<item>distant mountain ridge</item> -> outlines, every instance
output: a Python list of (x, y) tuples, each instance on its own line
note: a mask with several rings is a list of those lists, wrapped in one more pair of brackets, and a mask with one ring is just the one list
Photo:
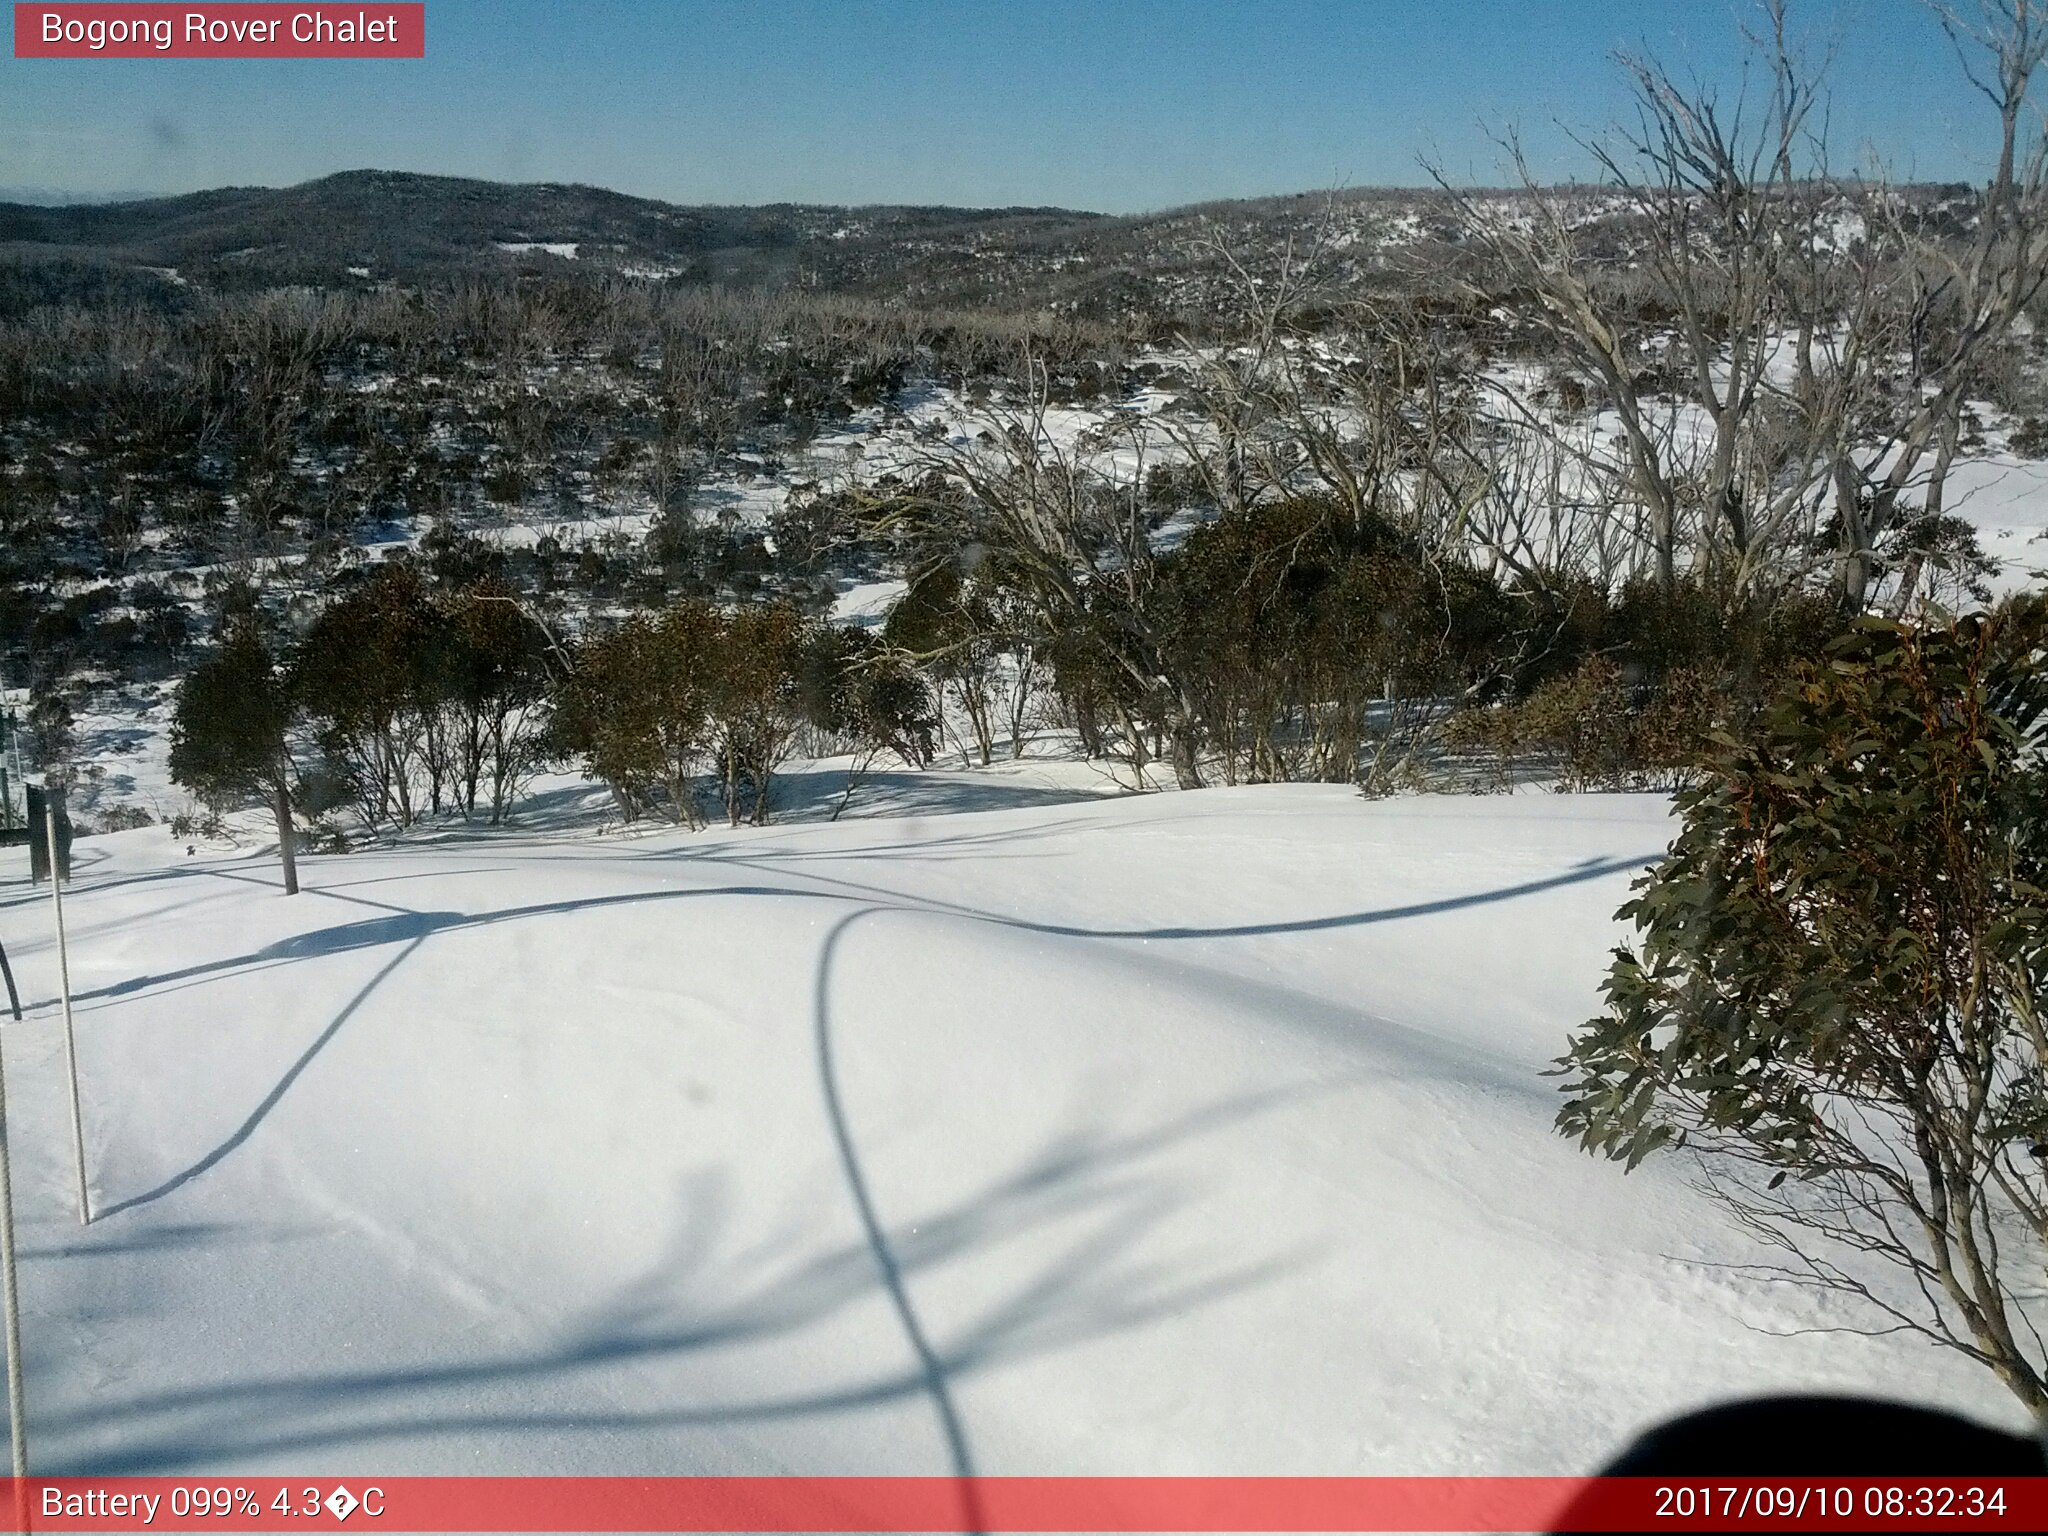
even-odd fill
[(402, 277), (550, 254), (509, 245), (577, 247), (577, 257), (615, 266), (677, 268), (673, 275), (724, 277), (810, 244), (882, 235), (892, 239), (942, 236), (981, 224), (1076, 226), (1102, 216), (1063, 209), (841, 208), (783, 204), (754, 207), (682, 206), (578, 184), (493, 182), (401, 172), (349, 171), (286, 188), (234, 187), (138, 201), (66, 205), (0, 204), (0, 249), (16, 256), (86, 257), (197, 271), (228, 261), (318, 274), (351, 267)]
[(1122, 216), (1053, 207), (838, 206), (783, 203), (758, 206), (680, 205), (579, 184), (495, 182), (395, 171), (358, 169), (283, 188), (234, 187), (120, 202), (62, 204), (0, 203), (0, 317), (53, 303), (180, 305), (195, 291), (297, 286), (343, 289), (491, 274), (671, 281), (756, 290), (804, 289), (941, 310), (1054, 311), (1121, 322), (1170, 314), (1212, 298), (1225, 266), (1202, 242), (1223, 234), (1240, 254), (1292, 249), (1318, 221), (1338, 212), (1350, 263), (1366, 267), (1419, 243), (1456, 240), (1455, 220), (1438, 192), (1379, 189), (1283, 196)]
[[(0, 203), (0, 319), (51, 303), (180, 305), (195, 291), (241, 291), (289, 285), (344, 289), (486, 275), (643, 280), (843, 294), (938, 312), (949, 310), (1050, 311), (1144, 326), (1215, 308), (1245, 269), (1289, 264), (1314, 245), (1339, 281), (1438, 274), (1459, 266), (1465, 243), (1452, 197), (1437, 189), (1368, 188), (1211, 203), (1128, 216), (1049, 207), (839, 206), (785, 203), (756, 206), (678, 205), (586, 185), (496, 182), (386, 170), (354, 170), (283, 188), (236, 187), (114, 203)], [(1592, 249), (1624, 266), (1636, 252), (1630, 208), (1611, 188), (1568, 188)], [(1915, 188), (1911, 194), (1932, 209), (1960, 198), (1964, 188)], [(1514, 200), (1528, 195), (1512, 189), (1473, 195)]]

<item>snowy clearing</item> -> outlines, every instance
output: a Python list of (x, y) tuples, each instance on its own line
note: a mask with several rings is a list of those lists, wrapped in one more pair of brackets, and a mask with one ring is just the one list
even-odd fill
[(31, 1015), (6, 1036), (24, 1261), (30, 1452), (37, 1472), (822, 1473), (1548, 1473), (1586, 1470), (1650, 1417), (1742, 1390), (1870, 1388), (2017, 1422), (1990, 1375), (1905, 1340), (1777, 1333), (1856, 1321), (1834, 1301), (1766, 1286), (1713, 1266), (1755, 1255), (1667, 1161), (1626, 1177), (1551, 1134), (1555, 1086), (1538, 1074), (1592, 1007), (1628, 879), (1670, 836), (1657, 796), (1366, 799), (1338, 786), (1161, 795), (701, 834), (481, 837), (306, 861), (307, 895), (280, 900), (266, 859), (190, 856), (157, 828), (82, 843), (69, 924), (97, 1222), (74, 1221), (48, 906), (9, 863), (0, 920)]
[(494, 241), (495, 248), (513, 254), (526, 254), (538, 252), (572, 260), (577, 258), (581, 242), (507, 241)]

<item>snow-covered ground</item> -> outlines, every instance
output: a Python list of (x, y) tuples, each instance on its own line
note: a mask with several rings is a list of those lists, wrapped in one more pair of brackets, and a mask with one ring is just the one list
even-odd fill
[(578, 255), (581, 242), (510, 241), (496, 241), (492, 242), (498, 250), (514, 254), (525, 254), (538, 252), (574, 260)]
[(830, 615), (834, 622), (870, 629), (878, 628), (886, 623), (889, 612), (907, 589), (907, 583), (900, 579), (864, 583), (848, 582), (838, 594)]
[(1625, 1176), (1553, 1135), (1554, 1084), (1538, 1074), (1592, 1005), (1628, 879), (1669, 838), (1666, 801), (1646, 796), (1365, 799), (1341, 787), (1281, 787), (1079, 801), (1050, 788), (1005, 807), (728, 832), (460, 838), (306, 862), (307, 894), (282, 900), (265, 858), (189, 855), (157, 828), (83, 842), (68, 914), (96, 1222), (76, 1225), (47, 906), (6, 863), (0, 921), (31, 1015), (5, 1029), (35, 1471), (578, 1472), (1554, 1473), (1586, 1469), (1652, 1415), (1751, 1388), (1871, 1388), (2015, 1420), (1992, 1378), (1920, 1344), (1804, 1330), (1856, 1321), (1838, 1305), (1716, 1268), (1751, 1251), (1667, 1162)]
[(1952, 468), (1945, 501), (1946, 508), (1976, 528), (1983, 551), (2000, 564), (2000, 573), (1990, 584), (1999, 595), (2038, 588), (2048, 571), (2048, 462), (2024, 459), (2002, 450), (1960, 461)]

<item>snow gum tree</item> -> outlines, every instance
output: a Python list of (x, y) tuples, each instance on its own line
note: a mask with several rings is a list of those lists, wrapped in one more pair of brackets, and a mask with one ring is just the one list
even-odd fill
[[(773, 775), (795, 750), (799, 730), (807, 723), (835, 731), (873, 724), (891, 747), (929, 760), (928, 723), (918, 709), (923, 696), (903, 701), (875, 691), (860, 704), (837, 671), (854, 663), (850, 654), (833, 664), (807, 665), (821, 634), (787, 603), (756, 604), (724, 613), (705, 601), (685, 598), (654, 614), (640, 614), (578, 646), (572, 672), (556, 698), (553, 726), (558, 747), (581, 756), (589, 773), (608, 782), (628, 818), (664, 797), (677, 823), (699, 827), (695, 778), (702, 767), (713, 771), (731, 824), (768, 821)], [(886, 706), (898, 712), (893, 720), (876, 724), (871, 713)], [(879, 670), (867, 681), (880, 690), (887, 679)], [(819, 714), (831, 693), (829, 719)]]
[(891, 752), (905, 764), (922, 769), (932, 763), (938, 716), (934, 698), (916, 669), (871, 633), (853, 626), (818, 625), (804, 643), (799, 660), (798, 687), (802, 717), (824, 736), (826, 744), (850, 747), (850, 762), (845, 789), (831, 816), (837, 820), (871, 766), (883, 752)]
[(499, 581), (486, 580), (439, 603), (443, 623), (434, 667), (445, 710), (452, 718), (447, 733), (454, 745), (451, 767), (465, 815), (476, 811), (481, 787), (488, 790), (491, 823), (503, 822), (524, 778), (539, 763), (542, 709), (550, 681), (547, 669), (548, 635), (523, 608), (516, 593)]
[(1145, 440), (1141, 424), (1124, 416), (1071, 439), (1054, 428), (1050, 363), (1029, 353), (1019, 360), (1025, 386), (1020, 396), (988, 407), (971, 450), (933, 455), (917, 491), (891, 516), (932, 550), (982, 550), (1000, 563), (1007, 606), (1018, 616), (1031, 615), (1043, 635), (1084, 627), (1100, 643), (1106, 660), (1123, 675), (1168, 743), (1175, 779), (1182, 788), (1201, 788), (1199, 709), (1183, 679), (1173, 675), (1168, 646), (1146, 603), (1160, 564), (1143, 492)]
[(685, 599), (654, 615), (636, 615), (610, 633), (591, 639), (577, 649), (574, 669), (557, 698), (555, 728), (564, 746), (582, 756), (587, 772), (608, 783), (629, 818), (661, 794), (675, 822), (695, 828), (700, 824), (693, 778), (699, 761), (709, 749), (712, 700), (721, 622), (719, 613), (706, 603)]
[(290, 693), (263, 637), (252, 622), (245, 620), (231, 626), (219, 650), (190, 671), (180, 689), (173, 722), (169, 764), (173, 780), (211, 803), (223, 803), (259, 793), (268, 799), (275, 813), (285, 894), (298, 893), (290, 792), (291, 766), (286, 734), (294, 713)]
[[(1558, 1127), (1593, 1152), (1634, 1165), (1662, 1147), (1692, 1149), (1705, 1187), (1781, 1257), (1756, 1272), (1851, 1294), (1872, 1309), (1870, 1331), (1913, 1331), (1985, 1364), (2035, 1413), (2048, 1409), (2048, 1361), (2037, 1314), (2048, 1253), (2048, 1039), (2038, 1007), (2048, 972), (2048, 778), (2037, 733), (2048, 710), (2048, 614), (2026, 607), (1920, 628), (1867, 618), (1797, 676), (1744, 743), (1721, 737), (1700, 783), (1678, 797), (1684, 829), (1620, 913), (1639, 929), (1637, 948), (1618, 950), (1605, 985), (1606, 1010), (1574, 1037), (1558, 1069), (1570, 1079)], [(1881, 1285), (1885, 1265), (1904, 1273), (1908, 1286)]]
[[(1845, 179), (1829, 163), (1825, 66), (1810, 66), (1790, 38), (1788, 0), (1764, 0), (1745, 87), (1731, 100), (1644, 57), (1619, 60), (1634, 101), (1633, 124), (1584, 143), (1622, 220), (1588, 220), (1580, 192), (1540, 186), (1511, 133), (1502, 143), (1520, 187), (1514, 199), (1444, 188), (1492, 270), (1471, 296), (1502, 299), (1547, 343), (1586, 413), (1541, 402), (1546, 385), (1506, 384), (1492, 393), (1505, 430), (1542, 438), (1557, 463), (1594, 491), (1582, 516), (1614, 523), (1630, 556), (1625, 575), (1647, 574), (1668, 593), (1689, 573), (1706, 577), (1746, 611), (1825, 572), (1845, 615), (1875, 606), (1881, 583), (1896, 575), (1893, 610), (1902, 613), (1932, 563), (1967, 569), (1980, 555), (1964, 526), (1941, 515), (1969, 401), (2011, 346), (2048, 281), (2048, 147), (2030, 91), (2048, 51), (2048, 6), (2041, 0), (1929, 0), (1969, 83), (1997, 112), (1992, 176), (1963, 212), (1961, 237), (1901, 198), (1879, 168)], [(1626, 278), (1605, 241), (1627, 241)]]
[(918, 572), (888, 616), (886, 634), (892, 644), (929, 658), (926, 665), (940, 691), (958, 701), (967, 718), (982, 765), (991, 763), (994, 748), (997, 693), (1001, 684), (1003, 648), (995, 608), (983, 583), (968, 581), (954, 561), (937, 561)]
[[(293, 691), (319, 726), (322, 745), (333, 761), (342, 765), (366, 822), (387, 819), (399, 827), (411, 826), (425, 809), (415, 787), (416, 770), (438, 761), (428, 719), (440, 690), (431, 670), (440, 625), (429, 591), (416, 570), (395, 564), (383, 569), (325, 609), (316, 619), (293, 657)], [(433, 809), (439, 809), (441, 785), (435, 780)]]
[(779, 602), (739, 608), (724, 618), (710, 693), (709, 712), (718, 772), (730, 824), (740, 826), (743, 816), (757, 826), (766, 824), (770, 811), (770, 792), (774, 773), (793, 752), (799, 727), (803, 724), (800, 667), (807, 629), (801, 615), (789, 604)]

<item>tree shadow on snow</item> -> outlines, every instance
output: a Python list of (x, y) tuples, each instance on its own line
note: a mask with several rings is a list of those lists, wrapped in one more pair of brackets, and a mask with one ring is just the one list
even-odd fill
[(424, 930), (415, 935), (356, 993), (294, 1061), (238, 1128), (200, 1159), (151, 1190), (116, 1201), (98, 1213), (103, 1220), (128, 1210), (155, 1202), (211, 1169), (246, 1142), (317, 1056), (378, 987), (424, 942)]
[[(1274, 1090), (1216, 1102), (1167, 1123), (1131, 1132), (1078, 1123), (1009, 1169), (935, 1209), (886, 1222), (873, 1203), (835, 1087), (827, 1100), (862, 1221), (855, 1239), (792, 1238), (747, 1252), (729, 1238), (733, 1207), (720, 1173), (707, 1169), (685, 1182), (666, 1252), (633, 1282), (568, 1322), (550, 1344), (465, 1358), (206, 1383), (115, 1397), (37, 1417), (49, 1475), (138, 1474), (223, 1466), (244, 1458), (323, 1451), (417, 1436), (570, 1436), (728, 1428), (856, 1412), (936, 1396), (964, 1376), (1144, 1326), (1275, 1280), (1315, 1257), (1305, 1248), (1225, 1261), (1143, 1253), (1145, 1240), (1200, 1197), (1186, 1180), (1147, 1163), (1204, 1134), (1279, 1106), (1301, 1090)], [(814, 1331), (845, 1324), (881, 1292), (907, 1307), (910, 1283), (985, 1262), (1002, 1250), (1012, 1275), (970, 1313), (936, 1331), (920, 1322), (905, 1354), (812, 1380), (827, 1351), (805, 1348)], [(649, 1407), (570, 1407), (564, 1398), (601, 1393), (621, 1369), (669, 1368)], [(952, 1407), (947, 1459), (962, 1480), (962, 1528), (979, 1529), (964, 1431)], [(766, 1378), (794, 1383), (761, 1391), (693, 1390), (691, 1384)], [(821, 1015), (821, 1074), (831, 1078), (829, 1014)], [(65, 1450), (64, 1442), (82, 1438), (107, 1448)], [(505, 1402), (507, 1389), (536, 1405)]]
[[(102, 1213), (109, 1216), (158, 1200), (211, 1169), (247, 1141), (296, 1080), (384, 980), (433, 935), (531, 918), (649, 903), (724, 897), (804, 898), (857, 905), (860, 909), (923, 912), (1048, 936), (1101, 940), (1167, 941), (1230, 938), (1320, 931), (1433, 914), (1540, 892), (1640, 866), (1641, 859), (1587, 860), (1553, 876), (1463, 896), (1346, 914), (1243, 925), (1104, 928), (1048, 923), (913, 896), (876, 885), (811, 874), (802, 877), (837, 889), (808, 892), (775, 885), (737, 885), (616, 893), (472, 913), (419, 912), (332, 892), (337, 898), (378, 909), (388, 915), (292, 935), (248, 954), (204, 962), (172, 972), (145, 975), (75, 995), (74, 1003), (104, 1005), (139, 993), (160, 993), (218, 976), (394, 945), (403, 946), (317, 1035), (236, 1131), (192, 1165), (153, 1189), (115, 1202)], [(725, 862), (744, 865), (756, 862), (732, 857)]]
[[(724, 854), (694, 859), (800, 878), (831, 890), (808, 890), (781, 885), (737, 884), (613, 893), (469, 913), (454, 911), (422, 912), (335, 892), (307, 890), (386, 912), (388, 916), (306, 931), (252, 951), (163, 972), (149, 973), (74, 994), (74, 1004), (102, 1003), (195, 980), (400, 943), (415, 944), (439, 933), (485, 927), (518, 920), (644, 904), (723, 897), (795, 899), (888, 904), (892, 909), (955, 917), (1033, 934), (1083, 939), (1157, 941), (1208, 940), (1318, 932), (1440, 914), (1539, 893), (1642, 867), (1654, 856), (1584, 860), (1556, 874), (1472, 893), (1362, 911), (1243, 924), (1103, 927), (1048, 922), (913, 894), (880, 885), (786, 868), (784, 858)], [(24, 1010), (49, 1007), (53, 999), (24, 1001)], [(229, 876), (258, 884), (272, 884), (253, 876)]]
[[(231, 1135), (174, 1177), (107, 1207), (104, 1219), (159, 1201), (207, 1172), (245, 1144), (317, 1056), (393, 972), (435, 935), (534, 917), (661, 901), (763, 896), (852, 903), (818, 951), (813, 1023), (820, 1095), (861, 1239), (800, 1258), (762, 1280), (714, 1273), (720, 1210), (701, 1190), (686, 1202), (670, 1257), (548, 1347), (464, 1360), (211, 1384), (96, 1403), (90, 1410), (45, 1417), (39, 1432), (60, 1437), (119, 1424), (119, 1449), (53, 1456), (51, 1472), (138, 1473), (419, 1434), (596, 1433), (741, 1424), (834, 1413), (921, 1397), (930, 1405), (960, 1488), (963, 1527), (980, 1528), (971, 1440), (953, 1388), (963, 1373), (1142, 1325), (1276, 1278), (1305, 1259), (1298, 1252), (1226, 1264), (1164, 1265), (1136, 1254), (1142, 1240), (1198, 1194), (1141, 1165), (1148, 1154), (1271, 1104), (1271, 1094), (1225, 1102), (1138, 1136), (1074, 1130), (975, 1193), (908, 1223), (886, 1216), (870, 1183), (836, 1069), (831, 973), (853, 925), (886, 911), (949, 917), (1033, 933), (1094, 940), (1181, 940), (1308, 932), (1388, 921), (1507, 900), (1641, 866), (1642, 859), (1585, 860), (1554, 875), (1460, 896), (1379, 909), (1267, 923), (1111, 929), (1038, 922), (826, 876), (803, 874), (831, 891), (762, 884), (625, 892), (468, 913), (409, 909), (333, 891), (327, 895), (376, 910), (377, 916), (294, 935), (259, 950), (81, 994), (101, 1002), (247, 969), (370, 950), (398, 949), (319, 1032)], [(904, 1336), (906, 1361), (828, 1385), (747, 1396), (701, 1398), (635, 1410), (504, 1407), (475, 1399), (505, 1387), (555, 1390), (617, 1365), (667, 1362), (763, 1342), (788, 1342), (880, 1294)], [(1022, 1281), (963, 1324), (931, 1330), (912, 1298), (912, 1280), (1026, 1240), (1044, 1248)], [(706, 861), (774, 869), (773, 861), (726, 855)]]

